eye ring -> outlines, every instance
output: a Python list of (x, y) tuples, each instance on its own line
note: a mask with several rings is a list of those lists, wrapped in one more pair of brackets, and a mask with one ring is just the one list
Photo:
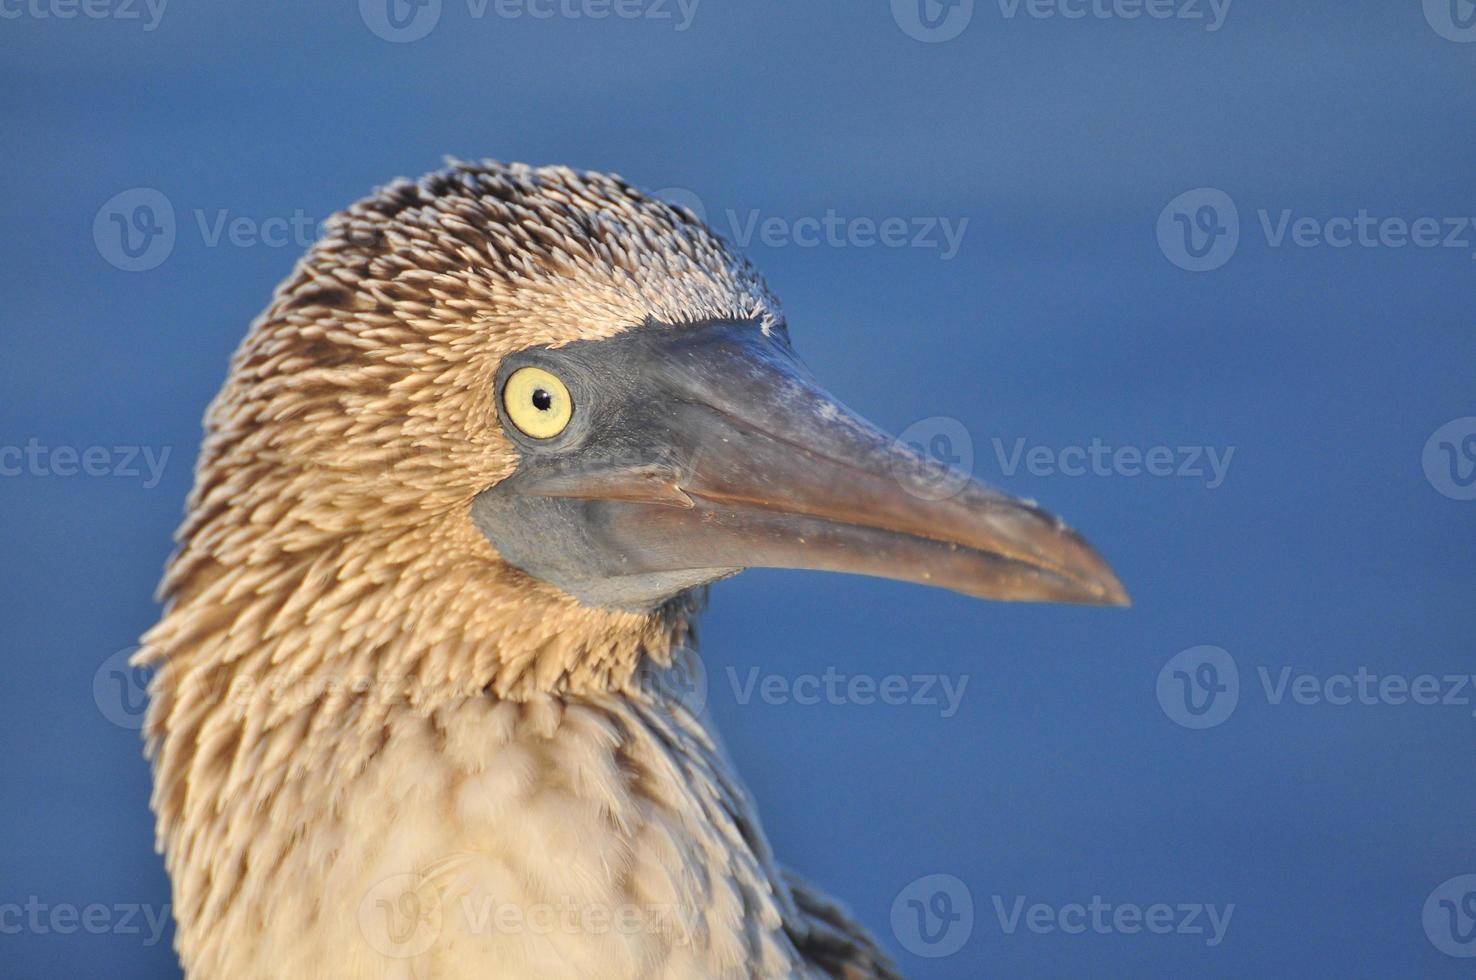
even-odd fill
[(525, 366), (514, 371), (505, 381), (502, 392), (502, 402), (505, 415), (518, 431), (531, 439), (544, 440), (553, 438), (563, 432), (571, 420), (574, 406), (567, 387), (557, 376), (540, 367)]

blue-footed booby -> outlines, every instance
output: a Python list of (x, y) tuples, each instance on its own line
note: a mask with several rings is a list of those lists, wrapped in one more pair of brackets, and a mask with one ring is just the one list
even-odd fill
[(751, 566), (836, 570), (923, 582), (985, 598), (1123, 604), (1125, 591), (1085, 541), (1042, 510), (966, 479), (950, 494), (912, 492), (906, 473), (927, 468), (921, 457), (855, 415), (819, 386), (794, 352), (780, 306), (753, 268), (689, 212), (648, 197), (617, 177), (553, 167), (454, 162), (439, 173), (391, 184), (335, 216), (250, 329), (210, 410), (187, 515), (159, 591), (164, 608), (137, 658), (155, 669), (147, 727), (158, 837), (172, 885), (178, 955), (188, 978), (590, 978), (891, 977), (895, 967), (843, 908), (778, 864), (745, 789), (703, 715), (667, 676), (694, 658), (693, 623), (707, 584)]

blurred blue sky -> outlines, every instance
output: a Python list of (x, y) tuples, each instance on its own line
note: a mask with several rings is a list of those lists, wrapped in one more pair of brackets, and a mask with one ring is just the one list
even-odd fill
[[(1442, 882), (1476, 870), (1476, 691), (1465, 705), (1274, 703), (1259, 674), (1469, 675), (1476, 667), (1476, 501), (1462, 498), (1476, 423), (1435, 431), (1476, 412), (1475, 44), (1458, 41), (1469, 1), (1233, 2), (1214, 31), (1209, 0), (1154, 5), (1204, 19), (1120, 17), (1135, 6), (978, 0), (952, 40), (920, 41), (906, 1), (700, 0), (695, 9), (630, 0), (642, 18), (535, 17), (526, 5), (445, 0), (427, 37), (399, 44), (375, 35), (373, 4), (168, 4), (160, 16), (59, 19), (55, 0), (0, 0), (0, 114), (11, 190), (0, 197), (0, 448), (108, 447), (102, 471), (128, 470), (117, 446), (171, 451), (160, 475), (64, 476), (64, 459), (14, 465), (0, 479), (6, 671), (0, 698), (0, 974), (8, 978), (175, 976), (169, 941), (115, 927), (64, 934), (6, 908), (167, 903), (147, 805), (148, 773), (126, 704), (108, 703), (106, 662), (154, 620), (151, 596), (188, 488), (201, 416), (241, 335), (302, 248), (209, 241), (218, 220), (319, 220), (388, 179), (436, 168), (447, 154), (615, 170), (642, 187), (695, 196), (721, 234), (769, 219), (968, 220), (954, 256), (937, 247), (862, 247), (854, 223), (843, 247), (755, 235), (745, 248), (784, 301), (797, 348), (832, 391), (895, 432), (936, 415), (960, 420), (972, 439), (974, 473), (1065, 515), (1110, 558), (1137, 600), (1129, 612), (992, 605), (891, 582), (757, 570), (715, 587), (703, 634), (712, 712), (757, 798), (780, 858), (844, 898), (915, 976), (1456, 976), (1470, 964), (1437, 949), (1441, 924), (1421, 912)], [(1020, 897), (1058, 909), (1071, 903), (1235, 905), (1222, 942), (1185, 934), (1007, 931), (995, 909)], [(729, 674), (939, 675), (967, 685), (952, 716), (927, 705), (745, 703)], [(1072, 446), (1234, 448), (1221, 485), (1196, 476), (1064, 475), (1058, 466), (1008, 466), (1017, 440), (1061, 464)], [(155, 269), (125, 272), (92, 233), (105, 202), (136, 187), (158, 190), (176, 212), (174, 248)], [(1223, 648), (1239, 668), (1239, 701), (1223, 724), (1195, 731), (1157, 685), (1170, 657), (1201, 644)], [(974, 906), (973, 928), (947, 957), (893, 928), (892, 903), (933, 873), (956, 877)], [(1452, 248), (1277, 243), (1262, 225), (1313, 218), (1302, 241), (1364, 211), (1373, 219), (1468, 221)], [(1170, 201), (1203, 187), (1163, 220), (1198, 228), (1205, 201), (1234, 201), (1239, 244), (1221, 267), (1201, 272), (1156, 229)]]

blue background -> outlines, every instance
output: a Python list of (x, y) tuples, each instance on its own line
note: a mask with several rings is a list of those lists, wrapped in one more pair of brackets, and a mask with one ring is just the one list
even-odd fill
[[(687, 188), (726, 235), (727, 215), (968, 218), (961, 250), (749, 244), (747, 251), (783, 299), (798, 349), (831, 389), (893, 432), (940, 414), (968, 426), (976, 475), (1061, 512), (1110, 558), (1137, 600), (1128, 612), (988, 604), (913, 586), (841, 576), (754, 570), (715, 588), (703, 632), (712, 711), (759, 803), (780, 858), (844, 898), (914, 976), (1441, 976), (1470, 966), (1437, 951), (1420, 924), (1425, 896), (1451, 876), (1476, 871), (1476, 723), (1471, 706), (1270, 704), (1255, 670), (1416, 675), (1473, 670), (1476, 504), (1440, 494), (1421, 468), (1426, 439), (1449, 420), (1476, 414), (1476, 268), (1471, 249), (1272, 247), (1257, 215), (1476, 216), (1476, 46), (1442, 39), (1415, 3), (1237, 1), (1214, 33), (1202, 21), (1034, 18), (982, 0), (958, 38), (925, 44), (902, 30), (887, 3), (702, 0), (687, 31), (668, 20), (472, 18), (463, 0), (447, 0), (435, 31), (411, 44), (374, 35), (353, 3), (237, 5), (173, 2), (153, 32), (132, 20), (0, 19), (0, 111), (8, 189), (0, 197), (0, 445), (174, 447), (163, 480), (23, 474), (1, 479), (5, 658), (0, 710), (0, 903), (166, 903), (137, 734), (93, 698), (94, 674), (154, 620), (151, 596), (189, 485), (201, 414), (246, 326), (302, 249), (204, 244), (193, 214), (322, 218), (386, 180), (438, 168), (445, 153), (613, 170), (646, 188)], [(1223, 944), (1192, 936), (1005, 933), (992, 904), (993, 900), (1235, 903)], [(777, 675), (927, 673), (970, 678), (956, 715), (923, 706), (738, 703), (726, 668)], [(990, 439), (1037, 446), (1234, 446), (1228, 479), (1005, 473)], [(0, 976), (161, 977), (177, 971), (167, 938), (0, 933)], [(1240, 666), (1241, 701), (1224, 725), (1196, 732), (1174, 723), (1154, 694), (1160, 667), (1200, 643), (1223, 646)], [(1221, 269), (1192, 274), (1167, 260), (1154, 229), (1169, 200), (1199, 186), (1223, 189), (1240, 209), (1240, 248)], [(106, 200), (135, 186), (159, 189), (178, 213), (175, 249), (155, 270), (121, 272), (95, 247), (91, 225)], [(976, 908), (971, 936), (951, 957), (917, 957), (892, 932), (891, 903), (915, 878), (939, 872), (962, 880)]]

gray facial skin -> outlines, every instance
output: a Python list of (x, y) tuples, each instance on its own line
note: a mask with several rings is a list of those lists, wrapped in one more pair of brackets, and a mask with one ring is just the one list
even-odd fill
[[(555, 349), (533, 348), (508, 357), (497, 372), (495, 395), (503, 428), (523, 455), (515, 473), (476, 497), (472, 517), (505, 561), (591, 605), (646, 611), (691, 588), (757, 565), (851, 572), (930, 584), (984, 598), (1127, 605), (1127, 593), (1098, 554), (1056, 517), (957, 474), (958, 492), (942, 499), (917, 490), (914, 477), (937, 467), (845, 408), (814, 381), (779, 330), (766, 334), (751, 321), (714, 321), (688, 325), (646, 324), (606, 340), (580, 341)], [(500, 392), (509, 375), (528, 364), (553, 372), (569, 388), (574, 414), (563, 432), (547, 441), (527, 438), (507, 417)]]

